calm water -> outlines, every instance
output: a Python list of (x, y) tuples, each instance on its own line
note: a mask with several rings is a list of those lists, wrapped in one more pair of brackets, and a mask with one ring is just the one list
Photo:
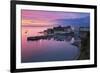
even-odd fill
[(32, 36), (37, 36), (44, 35), (39, 33), (40, 32), (47, 29), (48, 28), (53, 28), (51, 27), (22, 27), (22, 45), (21, 56), (22, 62), (38, 62), (53, 61), (57, 61), (72, 60), (76, 60), (78, 57), (80, 53), (80, 49), (73, 45), (71, 45), (69, 41), (66, 41), (62, 40), (64, 41), (54, 40), (53, 38), (49, 40), (47, 39), (42, 39), (35, 41), (27, 41), (27, 37)]

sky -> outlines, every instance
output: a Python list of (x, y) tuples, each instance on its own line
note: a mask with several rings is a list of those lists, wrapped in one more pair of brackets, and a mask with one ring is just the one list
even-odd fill
[(90, 14), (88, 13), (76, 12), (78, 13), (74, 12), (64, 12), (58, 11), (60, 12), (54, 11), (47, 11), (33, 10), (28, 10), (22, 9), (21, 12), (22, 21), (22, 25), (27, 26), (38, 26), (36, 27), (41, 26), (50, 26), (65, 25), (69, 25), (67, 24), (74, 25), (84, 25), (85, 23), (85, 27), (86, 26), (90, 24)]

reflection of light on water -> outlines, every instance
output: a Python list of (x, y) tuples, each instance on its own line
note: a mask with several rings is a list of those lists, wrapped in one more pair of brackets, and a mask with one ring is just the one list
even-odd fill
[(75, 38), (73, 36), (70, 42), (72, 45), (75, 41)]
[(42, 40), (39, 40), (39, 46), (42, 46)]

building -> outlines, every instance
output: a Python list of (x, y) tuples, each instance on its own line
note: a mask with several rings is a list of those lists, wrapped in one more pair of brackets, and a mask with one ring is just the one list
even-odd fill
[(60, 26), (56, 27), (52, 28), (54, 29), (50, 29), (44, 30), (44, 34), (47, 35), (60, 34), (64, 34), (73, 32), (72, 31), (71, 26), (69, 26), (63, 27)]
[(80, 27), (79, 30), (80, 38), (87, 38), (85, 37), (89, 36), (90, 32), (90, 28), (88, 27)]

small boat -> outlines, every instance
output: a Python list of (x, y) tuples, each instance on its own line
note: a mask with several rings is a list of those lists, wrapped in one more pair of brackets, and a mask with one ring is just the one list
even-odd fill
[(26, 29), (25, 33), (26, 35), (28, 31)]

